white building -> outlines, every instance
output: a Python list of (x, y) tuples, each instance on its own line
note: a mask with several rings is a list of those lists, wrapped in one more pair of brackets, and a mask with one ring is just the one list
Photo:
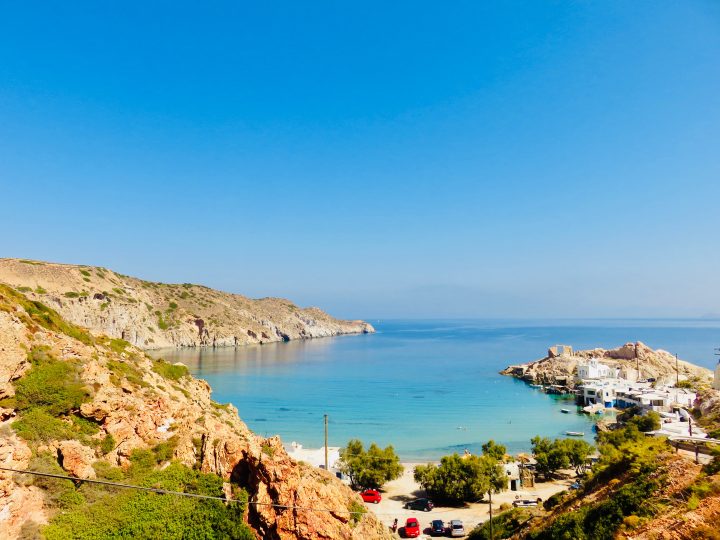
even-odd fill
[(583, 381), (583, 384), (577, 387), (578, 401), (584, 406), (599, 404), (607, 408), (614, 407), (617, 405), (617, 393), (623, 391), (628, 391), (632, 388), (650, 387), (648, 383), (636, 383), (622, 379), (604, 379), (602, 380), (589, 380)]
[(668, 412), (681, 408), (692, 408), (694, 402), (697, 396), (696, 393), (686, 389), (662, 386), (657, 388), (637, 388), (633, 387), (627, 390), (616, 391), (616, 407), (623, 408), (637, 406), (645, 410), (651, 410), (659, 412), (663, 411)]
[(619, 375), (619, 369), (611, 367), (593, 358), (589, 360), (586, 364), (579, 364), (577, 369), (578, 371), (578, 378), (582, 380), (595, 379), (617, 378)]

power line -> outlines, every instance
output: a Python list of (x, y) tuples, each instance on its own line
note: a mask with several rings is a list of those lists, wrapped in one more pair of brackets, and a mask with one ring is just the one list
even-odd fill
[(273, 507), (283, 509), (290, 509), (314, 511), (333, 513), (362, 514), (365, 512), (345, 510), (337, 510), (322, 508), (307, 507), (292, 505), (285, 505), (274, 503), (267, 503), (248, 501), (217, 496), (189, 493), (134, 485), (93, 479), (86, 479), (36, 471), (13, 469), (15, 468), (0, 467), (0, 470), (22, 474), (28, 474), (65, 480), (69, 480), (75, 482), (85, 482), (114, 487), (129, 489), (133, 489), (165, 495), (181, 496), (202, 499), (216, 500), (224, 502), (228, 502), (245, 503), (249, 505), (264, 506)]
[[(189, 493), (134, 485), (95, 479), (85, 479), (81, 478), (29, 470), (23, 470), (5, 467), (0, 467), (0, 471), (4, 471), (22, 474), (27, 474), (64, 480), (69, 480), (75, 482), (84, 482), (127, 489), (132, 489), (166, 495), (181, 496), (199, 499), (214, 500), (225, 502), (245, 503), (250, 505), (271, 507), (286, 510), (300, 510), (338, 514), (361, 515), (367, 512), (367, 510), (359, 511), (353, 511), (346, 509), (337, 510), (333, 509), (309, 506), (285, 505), (274, 503), (267, 503), (228, 498), (217, 496)], [(377, 516), (396, 516), (397, 512), (393, 513), (384, 513), (372, 512)], [(435, 511), (434, 514), (442, 514), (455, 512), (455, 509)]]

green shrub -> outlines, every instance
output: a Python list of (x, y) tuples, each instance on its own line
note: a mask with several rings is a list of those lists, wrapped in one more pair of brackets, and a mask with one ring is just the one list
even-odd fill
[(31, 300), (15, 290), (5, 285), (0, 284), (0, 309), (9, 310), (14, 310), (16, 304), (20, 305), (23, 309), (27, 318), (25, 322), (30, 323), (34, 323), (46, 329), (62, 333), (89, 345), (93, 344), (93, 339), (87, 331), (77, 326), (67, 322), (55, 311), (40, 302)]
[(91, 275), (89, 271), (82, 269), (81, 268), (80, 273), (84, 276), (89, 277)]
[(110, 339), (108, 345), (111, 350), (119, 354), (125, 352), (125, 349), (130, 346), (130, 343), (122, 339)]
[[(98, 478), (111, 481), (120, 481), (124, 479), (125, 475), (120, 467), (114, 467), (105, 461), (99, 460), (92, 464)], [(109, 437), (113, 437), (110, 434)]]
[(169, 461), (173, 458), (174, 452), (178, 442), (177, 437), (172, 437), (166, 441), (155, 446), (153, 449), (157, 463), (161, 463)]
[(84, 402), (88, 400), (89, 395), (79, 378), (77, 367), (69, 362), (55, 360), (45, 348), (36, 347), (31, 350), (28, 358), (32, 365), (31, 369), (22, 377), (14, 383), (16, 407), (22, 412), (31, 408), (42, 408), (50, 414), (56, 416), (78, 408)]
[(174, 310), (178, 308), (178, 304), (174, 302), (170, 302), (169, 304), (169, 308), (172, 310)]
[(563, 492), (556, 493), (551, 496), (543, 503), (543, 507), (547, 510), (549, 510), (561, 503), (567, 494), (567, 491), (561, 491)]
[[(251, 540), (255, 536), (244, 522), (243, 516), (247, 503), (247, 493), (236, 488), (232, 496), (240, 502), (227, 504), (217, 500), (206, 500), (128, 490), (117, 490), (113, 497), (100, 497), (92, 503), (74, 507), (55, 515), (51, 522), (42, 532), (47, 540), (55, 540), (71, 538), (78, 540), (94, 540), (102, 538), (160, 538), (172, 540), (189, 539), (222, 539)], [(142, 485), (189, 493), (223, 496), (222, 479), (215, 475), (201, 473), (174, 462), (162, 471), (146, 471), (143, 477), (136, 480)]]
[(71, 417), (72, 427), (73, 432), (77, 433), (81, 437), (77, 437), (82, 441), (87, 441), (89, 437), (98, 433), (100, 428), (97, 423), (89, 419), (76, 415)]
[(48, 292), (43, 287), (38, 285), (35, 290), (36, 293), (39, 294), (45, 294)]
[(141, 387), (149, 387), (150, 385), (143, 380), (141, 371), (128, 361), (111, 360), (107, 362), (107, 366), (116, 378), (115, 380), (111, 377), (112, 382), (118, 386), (120, 383), (120, 379), (124, 378), (131, 383)]
[(106, 454), (114, 450), (116, 445), (116, 441), (112, 435), (108, 433), (101, 441), (100, 448), (103, 454)]
[[(76, 490), (74, 483), (70, 480), (66, 480), (49, 477), (37, 476), (32, 476), (29, 480), (30, 484), (38, 488), (43, 490), (45, 500), (51, 506), (59, 506), (65, 508), (76, 506), (83, 503), (83, 498)], [(27, 469), (39, 472), (61, 475), (66, 475), (65, 471), (61, 468), (54, 456), (48, 453), (41, 453), (31, 458)]]
[(155, 311), (158, 318), (157, 324), (160, 329), (162, 330), (166, 330), (170, 328), (170, 324), (164, 320), (162, 315), (159, 311)]
[(367, 511), (366, 507), (358, 502), (353, 500), (349, 503), (348, 508), (349, 513), (350, 511), (350, 520), (353, 525), (357, 524), (362, 518), (362, 517)]
[[(531, 510), (523, 508), (515, 508), (501, 513), (493, 518), (493, 538), (507, 538), (512, 535), (528, 520), (532, 517), (533, 513)], [(470, 540), (487, 540), (491, 539), (490, 532), (489, 522), (485, 521), (470, 532), (467, 538)]]
[(153, 360), (153, 370), (165, 378), (176, 381), (190, 374), (187, 367), (181, 364), (171, 364), (161, 359)]
[(75, 438), (75, 434), (70, 423), (58, 419), (41, 409), (33, 409), (21, 415), (20, 419), (12, 423), (12, 427), (20, 437), (29, 442), (37, 444), (54, 440), (63, 440)]
[(64, 296), (68, 298), (77, 298), (81, 295), (78, 293), (73, 291), (69, 291), (69, 292), (64, 293)]
[(692, 494), (689, 498), (687, 502), (687, 506), (688, 510), (694, 510), (698, 508), (700, 502), (700, 498), (696, 494)]
[(27, 292), (31, 292), (33, 290), (29, 287), (25, 286), (20, 286), (16, 288), (18, 289), (17, 290), (23, 293)]

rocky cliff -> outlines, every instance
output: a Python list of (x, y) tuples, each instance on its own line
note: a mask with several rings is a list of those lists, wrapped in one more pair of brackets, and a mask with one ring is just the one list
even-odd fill
[(190, 346), (230, 346), (349, 334), (375, 332), (371, 325), (362, 321), (347, 321), (335, 319), (317, 308), (299, 308), (290, 301), (276, 298), (250, 299), (240, 295), (227, 293), (188, 283), (175, 285), (151, 282), (119, 274), (104, 268), (14, 259), (0, 259), (0, 281), (53, 308), (69, 321), (87, 328), (94, 332), (125, 340), (142, 349)]
[[(654, 378), (661, 382), (671, 384), (675, 382), (676, 372), (676, 359), (674, 355), (662, 350), (654, 350), (641, 342), (626, 344), (615, 349), (608, 350), (600, 348), (568, 352), (561, 354), (549, 351), (546, 357), (531, 362), (507, 366), (500, 374), (513, 376), (534, 384), (556, 384), (572, 387), (576, 384), (577, 365), (594, 358), (607, 365), (619, 368), (625, 377), (631, 379)], [(696, 380), (701, 385), (708, 385), (713, 376), (711, 371), (682, 360), (677, 361), (680, 380), (691, 379)]]
[[(138, 449), (153, 450), (160, 470), (171, 461), (223, 478), (229, 489), (235, 485), (247, 490), (250, 502), (245, 519), (260, 539), (389, 539), (387, 529), (370, 513), (352, 514), (351, 510), (363, 509), (360, 498), (330, 474), (289, 459), (278, 438), (264, 439), (253, 434), (240, 419), (236, 409), (213, 402), (208, 384), (192, 378), (184, 367), (155, 360), (127, 342), (93, 333), (64, 320), (58, 313), (31, 298), (46, 297), (80, 317), (79, 298), (66, 299), (61, 293), (67, 285), (66, 278), (51, 278), (80, 272), (80, 268), (43, 265), (29, 275), (46, 275), (42, 282), (32, 283), (33, 289), (43, 288), (46, 292), (36, 292), (27, 297), (0, 283), (0, 463), (5, 467), (27, 469), (38, 456), (47, 456), (71, 475), (80, 478), (94, 478), (103, 464), (127, 471)], [(70, 502), (53, 498), (52, 488), (30, 484), (21, 476), (0, 471), (0, 538), (16, 538), (53, 520)], [(144, 286), (138, 281), (103, 270), (104, 277), (95, 275), (88, 284), (84, 303), (103, 302), (109, 306), (90, 313), (103, 313), (110, 309), (119, 317), (120, 305), (129, 306), (151, 298), (157, 303), (167, 290), (167, 301), (178, 298), (169, 292), (194, 291), (194, 302), (210, 302), (209, 298), (224, 298), (229, 306), (254, 305), (245, 300), (195, 287)], [(94, 300), (91, 283), (101, 283), (125, 291)], [(325, 316), (325, 329), (361, 329), (365, 327), (335, 322)], [(290, 320), (301, 321), (308, 311), (294, 319), (285, 303), (280, 311)], [(3, 268), (16, 268), (22, 263), (5, 261)], [(269, 330), (269, 320), (252, 328)], [(86, 269), (91, 275), (99, 269)], [(267, 301), (271, 306), (282, 301)]]

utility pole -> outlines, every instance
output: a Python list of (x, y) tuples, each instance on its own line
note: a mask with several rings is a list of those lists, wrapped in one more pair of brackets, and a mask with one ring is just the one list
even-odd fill
[(327, 471), (329, 470), (328, 463), (328, 415), (324, 413), (324, 438), (325, 442), (324, 449), (324, 456), (325, 470)]
[(493, 521), (492, 506), (492, 490), (493, 492), (492, 486), (489, 491), (489, 520), (490, 536), (490, 540), (494, 540), (493, 529)]

